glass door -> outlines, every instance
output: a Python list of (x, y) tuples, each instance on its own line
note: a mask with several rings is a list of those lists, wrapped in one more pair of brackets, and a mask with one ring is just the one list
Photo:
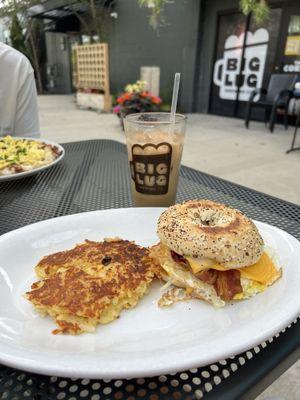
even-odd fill
[[(244, 54), (244, 60), (238, 99), (235, 115), (243, 118), (245, 114), (245, 110), (247, 102), (252, 91), (256, 88), (267, 88), (271, 74), (276, 73), (275, 67), (276, 65), (276, 54), (278, 46), (279, 30), (282, 12), (281, 8), (271, 9), (268, 19), (263, 23), (258, 25), (250, 15)], [(263, 111), (257, 108), (253, 110), (253, 117), (259, 119), (263, 119)]]
[(210, 111), (215, 114), (234, 116), (235, 112), (238, 82), (244, 43), (244, 37), (246, 29), (246, 16), (238, 12), (227, 14), (219, 15), (217, 40), (215, 54), (215, 58), (213, 74), (213, 79), (211, 93)]
[(272, 73), (273, 73), (276, 59), (276, 54), (281, 16), (281, 8), (271, 9), (268, 20), (261, 25), (256, 25), (250, 14), (247, 18), (242, 13), (222, 14), (219, 17), (219, 29), (217, 38), (214, 67), (210, 103), (210, 111), (215, 114), (244, 117), (246, 104), (252, 91), (256, 88), (266, 87)]

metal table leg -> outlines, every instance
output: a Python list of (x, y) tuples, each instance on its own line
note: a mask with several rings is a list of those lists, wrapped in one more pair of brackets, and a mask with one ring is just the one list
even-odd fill
[(287, 154), (293, 151), (300, 150), (300, 147), (294, 147), (296, 139), (297, 133), (300, 123), (300, 113), (299, 111), (296, 121), (295, 128), (293, 137), (291, 147), (290, 149), (286, 151), (286, 155)]

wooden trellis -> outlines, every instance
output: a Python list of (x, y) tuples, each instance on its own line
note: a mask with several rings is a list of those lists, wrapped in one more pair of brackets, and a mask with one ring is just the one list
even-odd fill
[[(92, 44), (78, 45), (73, 48), (74, 72), (73, 80), (78, 92), (83, 93), (89, 92), (95, 94), (100, 94), (104, 95), (104, 102), (105, 106), (104, 108), (107, 112), (111, 102), (109, 79), (109, 65), (108, 46), (105, 42), (100, 44)], [(82, 100), (82, 95), (80, 97)]]

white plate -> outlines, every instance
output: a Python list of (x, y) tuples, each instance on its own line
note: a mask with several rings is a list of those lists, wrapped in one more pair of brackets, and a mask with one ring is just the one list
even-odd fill
[(18, 137), (18, 139), (22, 139), (38, 141), (44, 143), (52, 145), (56, 147), (60, 150), (60, 155), (52, 162), (46, 165), (36, 168), (32, 170), (19, 173), (1, 176), (0, 177), (0, 183), (4, 181), (21, 179), (22, 178), (37, 174), (38, 173), (53, 166), (62, 160), (65, 154), (65, 150), (64, 149), (61, 145), (56, 143), (49, 140), (36, 138), (24, 137)]
[(279, 229), (260, 222), (256, 223), (266, 243), (275, 249), (283, 267), (283, 278), (264, 292), (249, 300), (229, 305), (219, 311), (200, 300), (178, 303), (169, 308), (161, 309), (155, 304), (160, 295), (160, 284), (156, 283), (135, 309), (123, 311), (119, 319), (107, 325), (98, 326), (96, 333), (73, 336), (50, 334), (56, 326), (50, 317), (41, 318), (30, 303), (21, 296), (36, 279), (33, 268), (42, 256), (69, 248), (85, 239), (100, 240), (106, 237), (120, 237), (133, 240), (142, 245), (153, 245), (157, 240), (155, 229), (157, 218), (163, 210), (158, 208), (132, 208), (91, 212), (62, 217), (36, 223), (8, 233), (0, 237), (0, 362), (18, 368), (44, 374), (72, 377), (103, 378), (126, 378), (150, 376), (178, 371), (209, 364), (244, 351), (269, 338), (284, 328), (300, 314), (300, 244), (294, 237)]

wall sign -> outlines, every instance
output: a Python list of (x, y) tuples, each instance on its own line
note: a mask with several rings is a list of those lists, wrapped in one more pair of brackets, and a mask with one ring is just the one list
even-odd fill
[(225, 42), (224, 54), (223, 58), (216, 61), (214, 67), (213, 83), (219, 87), (219, 97), (222, 99), (235, 100), (238, 86), (238, 80), (240, 79), (239, 101), (247, 101), (252, 91), (256, 88), (261, 88), (262, 84), (269, 39), (269, 35), (266, 29), (262, 28), (255, 31), (253, 34), (249, 31), (247, 33), (244, 56), (243, 69), (242, 67), (241, 77), (239, 77), (241, 62), (242, 50), (244, 39), (244, 33), (239, 36), (233, 35), (229, 36)]
[(284, 55), (291, 56), (300, 56), (300, 35), (295, 35), (293, 36), (288, 36), (287, 38)]

